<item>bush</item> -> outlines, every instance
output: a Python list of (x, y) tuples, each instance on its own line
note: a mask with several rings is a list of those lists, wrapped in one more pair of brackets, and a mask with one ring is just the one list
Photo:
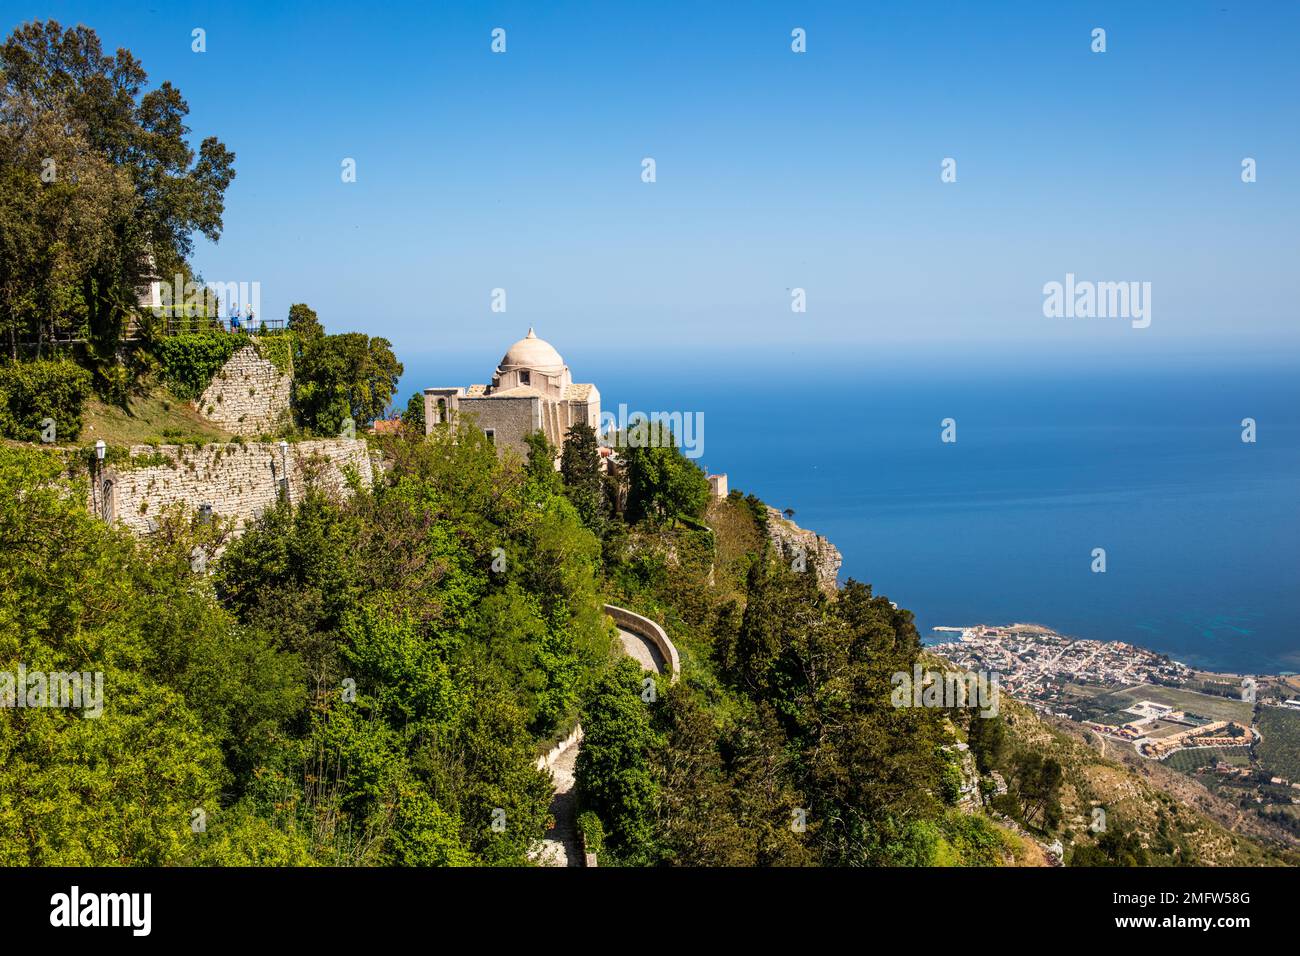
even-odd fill
[(156, 348), (164, 379), (179, 397), (193, 400), (200, 396), (220, 369), (238, 349), (248, 344), (250, 337), (240, 334), (212, 331), (171, 336), (160, 340)]
[(604, 829), (599, 817), (593, 811), (585, 811), (578, 816), (577, 826), (580, 833), (587, 853), (599, 855), (603, 849)]
[(81, 431), (84, 406), (91, 393), (92, 374), (70, 360), (60, 359), (13, 363), (0, 366), (0, 433), (9, 438), (26, 441), (40, 441), (42, 437), (41, 421), (52, 418), (55, 423), (55, 440), (61, 442), (74, 441)]

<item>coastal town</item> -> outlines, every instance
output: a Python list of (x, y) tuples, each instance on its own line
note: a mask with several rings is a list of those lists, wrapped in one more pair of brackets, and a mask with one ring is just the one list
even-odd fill
[(936, 628), (941, 634), (956, 633), (959, 640), (934, 644), (931, 649), (964, 669), (999, 673), (1002, 689), (1042, 712), (1074, 720), (1114, 740), (1128, 742), (1143, 757), (1162, 760), (1177, 752), (1190, 749), (1249, 748), (1261, 737), (1254, 725), (1256, 705), (1300, 714), (1300, 693), (1294, 677), (1228, 675), (1199, 671), (1164, 655), (1123, 642), (1070, 638), (1038, 624)]

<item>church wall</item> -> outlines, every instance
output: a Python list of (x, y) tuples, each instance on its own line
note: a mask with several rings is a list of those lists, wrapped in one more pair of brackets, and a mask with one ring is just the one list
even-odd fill
[(425, 434), (431, 433), (434, 426), (439, 423), (439, 416), (441, 412), (438, 405), (439, 400), (445, 402), (447, 418), (451, 421), (458, 409), (459, 403), (465, 392), (464, 388), (455, 387), (447, 388), (426, 388), (424, 392)]
[(462, 399), (460, 405), (462, 412), (474, 416), (476, 426), (483, 430), (494, 429), (497, 448), (512, 448), (522, 459), (527, 457), (527, 446), (523, 440), (526, 435), (542, 429), (542, 401), (534, 397)]

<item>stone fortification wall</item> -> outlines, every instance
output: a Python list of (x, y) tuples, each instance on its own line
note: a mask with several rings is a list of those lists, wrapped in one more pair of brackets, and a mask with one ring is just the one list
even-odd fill
[(256, 346), (251, 344), (238, 350), (214, 377), (199, 399), (194, 403), (197, 410), (213, 423), (234, 434), (242, 436), (255, 436), (273, 433), (291, 420), (292, 377), (280, 371), (272, 361), (261, 357)]
[(369, 487), (373, 480), (373, 469), (366, 442), (359, 439), (328, 439), (290, 443), (283, 453), (278, 443), (217, 443), (201, 446), (134, 446), (131, 450), (134, 465), (105, 470), (90, 506), (95, 512), (124, 524), (140, 535), (152, 531), (152, 522), (167, 507), (179, 502), (192, 511), (209, 504), (213, 514), (235, 518), (237, 532), (277, 500), (287, 471), (290, 502), (300, 501), (309, 484), (340, 494), (347, 494), (347, 472), (354, 468), (364, 486)]

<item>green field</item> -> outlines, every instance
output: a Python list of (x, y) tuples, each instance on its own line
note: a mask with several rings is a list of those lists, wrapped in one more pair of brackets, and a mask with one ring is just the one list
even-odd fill
[(159, 387), (144, 395), (132, 396), (124, 408), (93, 399), (88, 403), (79, 444), (90, 445), (100, 438), (110, 445), (127, 447), (138, 444), (181, 444), (193, 442), (213, 442), (230, 441), (231, 434), (208, 421), (186, 401), (172, 396), (166, 389)]
[(1248, 748), (1207, 748), (1177, 751), (1163, 761), (1164, 765), (1174, 770), (1190, 774), (1201, 767), (1210, 765), (1217, 758), (1221, 761), (1236, 766), (1248, 766), (1250, 762)]
[(1300, 782), (1300, 712), (1272, 706), (1260, 707), (1259, 722), (1257, 726), (1262, 738), (1256, 749), (1256, 755), (1261, 767), (1272, 774), (1281, 776), (1293, 782)]
[(1126, 688), (1097, 699), (1098, 704), (1109, 703), (1118, 710), (1144, 699), (1171, 706), (1192, 715), (1196, 715), (1215, 720), (1235, 720), (1249, 726), (1252, 720), (1254, 707), (1251, 703), (1174, 688), (1148, 685)]

